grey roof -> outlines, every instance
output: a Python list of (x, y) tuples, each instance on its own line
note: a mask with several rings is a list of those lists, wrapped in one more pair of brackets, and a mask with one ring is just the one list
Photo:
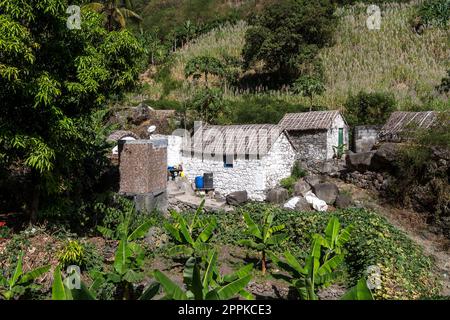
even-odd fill
[(397, 112), (393, 112), (385, 124), (382, 128), (379, 134), (380, 139), (396, 139), (401, 138), (397, 135), (407, 132), (409, 129), (418, 128), (426, 129), (432, 126), (437, 118), (438, 113), (433, 111), (419, 112), (407, 112), (399, 111)]
[(130, 131), (122, 130), (117, 130), (110, 134), (107, 139), (108, 142), (116, 142), (126, 137), (132, 137), (138, 140), (139, 138), (137, 135)]
[(298, 131), (307, 130), (325, 130), (329, 128), (332, 124), (334, 120), (341, 112), (335, 110), (333, 111), (318, 111), (298, 113), (287, 113), (279, 123), (279, 126), (284, 130), (294, 130)]
[[(192, 151), (206, 154), (210, 153), (219, 154), (253, 154), (266, 155), (280, 135), (284, 134), (282, 129), (278, 125), (268, 124), (249, 124), (247, 125), (229, 125), (225, 126), (211, 125), (204, 125), (195, 131), (191, 141), (192, 145)], [(188, 151), (186, 145), (183, 146), (184, 151)]]

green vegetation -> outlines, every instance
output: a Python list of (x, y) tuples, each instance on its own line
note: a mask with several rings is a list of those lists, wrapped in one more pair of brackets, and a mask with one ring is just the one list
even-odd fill
[(418, 14), (420, 18), (422, 23), (427, 26), (436, 26), (445, 28), (449, 26), (450, 22), (450, 0), (430, 0), (432, 1), (427, 1), (423, 3), (419, 6)]
[(305, 259), (305, 263), (303, 267), (299, 261), (287, 250), (284, 254), (285, 261), (275, 258), (276, 264), (292, 275), (290, 277), (280, 276), (286, 279), (298, 292), (301, 300), (319, 300), (316, 293), (317, 287), (329, 285), (341, 275), (337, 270), (344, 261), (344, 246), (350, 239), (351, 226), (341, 230), (341, 226), (337, 218), (333, 217), (329, 221), (325, 231), (325, 237), (319, 234), (312, 235), (312, 242), (309, 254)]
[(138, 21), (142, 21), (142, 17), (132, 10), (133, 6), (131, 0), (124, 1), (118, 0), (107, 0), (103, 3), (99, 2), (92, 2), (86, 5), (87, 8), (91, 9), (100, 13), (104, 14), (106, 18), (106, 25), (107, 29), (111, 31), (116, 28), (126, 28), (126, 21), (129, 17)]
[(396, 101), (392, 95), (381, 93), (370, 93), (360, 92), (355, 96), (349, 96), (349, 97), (345, 105), (345, 117), (349, 125), (353, 126), (356, 125), (380, 125), (384, 124), (391, 114), (396, 108)]
[(50, 265), (39, 267), (33, 270), (27, 272), (23, 272), (23, 252), (20, 252), (17, 260), (17, 264), (14, 270), (9, 279), (0, 273), (0, 295), (6, 300), (13, 299), (25, 295), (29, 291), (38, 289), (39, 285), (35, 284), (34, 281), (49, 270), (51, 266)]
[(264, 62), (263, 71), (280, 73), (287, 82), (291, 77), (295, 78), (301, 73), (303, 64), (312, 62), (318, 50), (331, 42), (335, 20), (333, 14), (334, 8), (329, 0), (322, 0), (314, 2), (295, 0), (284, 0), (275, 4), (267, 6), (259, 16), (252, 20), (252, 26), (246, 32), (243, 51), (244, 67), (250, 68), (260, 61)]
[(30, 172), (27, 176), (31, 181), (32, 191), (29, 197), (24, 197), (31, 221), (35, 222), (40, 205), (59, 196), (75, 199), (94, 184), (105, 167), (104, 157), (106, 144), (103, 140), (100, 144), (92, 143), (95, 133), (90, 125), (92, 112), (101, 107), (111, 94), (119, 94), (133, 84), (139, 72), (138, 66), (143, 49), (137, 39), (127, 30), (109, 32), (103, 27), (102, 16), (89, 10), (82, 10), (81, 30), (71, 30), (66, 27), (66, 16), (67, 0), (51, 0), (43, 2), (7, 0), (0, 2), (0, 46), (2, 50), (0, 69), (0, 98), (4, 106), (0, 112), (0, 167), (3, 175), (11, 175), (11, 164)]
[[(248, 270), (249, 268), (239, 270), (235, 273), (221, 277), (217, 270), (217, 251), (211, 251), (206, 258), (206, 265), (203, 271), (197, 258), (191, 257), (186, 263), (183, 273), (183, 277), (187, 290), (185, 291), (181, 288), (163, 273), (158, 270), (154, 272), (155, 278), (160, 282), (164, 289), (166, 294), (165, 299), (178, 300), (228, 300), (233, 298), (238, 294), (250, 299), (253, 297), (247, 292), (244, 289), (252, 277)], [(222, 284), (224, 282), (227, 284)]]
[(173, 211), (171, 213), (174, 223), (165, 222), (164, 227), (174, 240), (176, 244), (171, 250), (171, 254), (184, 254), (190, 256), (196, 254), (201, 254), (210, 249), (209, 242), (217, 225), (215, 218), (205, 218), (201, 219), (197, 216), (202, 212), (205, 201), (204, 199), (190, 222), (187, 221), (180, 213)]
[(286, 233), (279, 233), (285, 229), (285, 225), (280, 225), (272, 226), (274, 218), (274, 214), (271, 210), (266, 210), (260, 224), (256, 224), (247, 212), (244, 212), (243, 217), (247, 226), (246, 235), (253, 237), (253, 239), (246, 239), (239, 241), (239, 243), (257, 251), (261, 252), (261, 268), (263, 276), (266, 272), (267, 266), (267, 254), (272, 254), (271, 249), (275, 246), (280, 244), (287, 240), (288, 236)]
[(70, 265), (74, 265), (81, 266), (84, 264), (84, 249), (82, 245), (78, 241), (74, 240), (69, 240), (60, 251), (58, 254), (58, 260), (62, 267), (66, 267)]

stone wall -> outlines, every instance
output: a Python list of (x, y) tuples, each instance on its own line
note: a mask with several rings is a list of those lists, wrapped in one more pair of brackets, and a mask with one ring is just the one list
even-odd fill
[(353, 151), (357, 153), (370, 151), (377, 142), (378, 138), (378, 133), (380, 132), (381, 126), (373, 126), (367, 125), (369, 126), (356, 126), (353, 130)]
[(353, 171), (351, 172), (345, 172), (341, 174), (341, 178), (348, 183), (350, 183), (362, 188), (371, 190), (376, 191), (381, 193), (386, 191), (392, 178), (389, 173), (383, 172), (377, 172), (369, 171), (363, 172)]
[(291, 172), (296, 159), (295, 150), (292, 145), (284, 134), (274, 143), (274, 144), (270, 151), (268, 152), (267, 156), (263, 158), (263, 167), (266, 168), (266, 189), (270, 189), (276, 187), (279, 183), (281, 179), (291, 176)]
[(295, 159), (295, 152), (285, 135), (281, 135), (274, 144), (268, 154), (259, 159), (251, 158), (247, 159), (241, 156), (234, 159), (232, 168), (224, 166), (223, 155), (217, 155), (215, 159), (204, 159), (201, 155), (189, 156), (183, 155), (182, 160), (184, 172), (190, 181), (193, 182), (196, 176), (201, 176), (205, 173), (213, 173), (213, 181), (215, 190), (224, 196), (236, 191), (247, 191), (249, 199), (257, 201), (264, 201), (267, 190), (276, 186), (280, 180), (290, 175)]
[(163, 139), (157, 140), (149, 140), (121, 141), (120, 148), (119, 162), (120, 178), (120, 193), (125, 194), (139, 194), (158, 193), (166, 190), (167, 184), (167, 140)]
[(296, 150), (297, 154), (297, 159), (303, 161), (308, 161), (326, 160), (327, 152), (327, 130), (309, 130), (307, 131), (289, 131), (288, 136)]

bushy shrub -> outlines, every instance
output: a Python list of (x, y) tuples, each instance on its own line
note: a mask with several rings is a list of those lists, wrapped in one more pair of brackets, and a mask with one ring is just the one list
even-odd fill
[(68, 240), (64, 245), (57, 254), (59, 263), (64, 267), (66, 267), (71, 265), (75, 265), (81, 267), (84, 263), (84, 249), (82, 245), (76, 240)]
[(297, 181), (297, 179), (291, 176), (286, 178), (285, 178), (280, 181), (280, 186), (288, 190), (289, 194), (292, 194), (294, 189), (294, 186)]
[(432, 25), (432, 26), (445, 27), (449, 25), (450, 19), (450, 0), (431, 0), (423, 2), (419, 7), (418, 14), (422, 23), (427, 26)]
[(390, 113), (396, 109), (396, 102), (393, 95), (384, 93), (372, 93), (360, 92), (356, 95), (351, 95), (349, 96), (345, 105), (345, 117), (350, 125), (371, 125), (384, 124), (390, 115)]

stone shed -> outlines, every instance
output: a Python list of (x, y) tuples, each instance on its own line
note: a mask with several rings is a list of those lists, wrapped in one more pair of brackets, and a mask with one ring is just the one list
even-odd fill
[(278, 125), (260, 124), (253, 125), (240, 125), (218, 126), (205, 125), (196, 129), (193, 136), (183, 142), (182, 159), (185, 174), (192, 183), (197, 176), (201, 176), (205, 173), (213, 173), (213, 182), (215, 190), (224, 196), (236, 191), (247, 191), (249, 199), (257, 201), (265, 201), (267, 190), (275, 187), (280, 180), (289, 176), (295, 161), (295, 152), (294, 148), (284, 132)]
[(355, 153), (366, 152), (370, 151), (373, 147), (378, 141), (378, 137), (381, 127), (382, 126), (376, 125), (362, 125), (360, 126), (355, 126), (353, 129), (353, 150)]
[(287, 113), (279, 123), (280, 128), (286, 132), (288, 138), (295, 148), (297, 160), (299, 160), (306, 169), (314, 169), (320, 167), (325, 161), (333, 159), (335, 152), (335, 147), (341, 145), (345, 145), (345, 149), (348, 149), (349, 143), (348, 133), (349, 128), (340, 111), (314, 111), (316, 112), (292, 113)]
[(427, 129), (433, 126), (438, 116), (438, 112), (431, 111), (421, 112), (406, 112), (400, 111), (398, 112), (393, 112), (383, 127), (382, 127), (378, 137), (379, 141), (384, 142), (400, 142), (406, 140), (413, 134), (415, 130), (423, 129)]

